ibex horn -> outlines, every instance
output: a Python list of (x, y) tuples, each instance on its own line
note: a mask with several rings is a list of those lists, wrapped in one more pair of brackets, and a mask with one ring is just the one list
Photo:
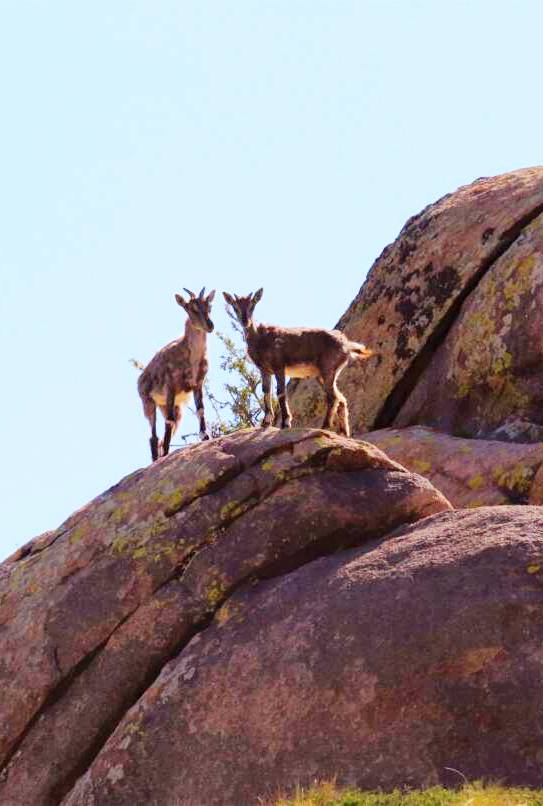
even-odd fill
[(205, 285), (201, 290), (199, 296), (200, 299), (204, 299), (203, 298), (205, 290)]
[(183, 289), (183, 290), (190, 295), (191, 298), (195, 298), (195, 294), (193, 292), (186, 288)]

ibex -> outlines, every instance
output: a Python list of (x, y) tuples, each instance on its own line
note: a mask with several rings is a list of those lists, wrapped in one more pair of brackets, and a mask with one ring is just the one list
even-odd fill
[[(206, 339), (208, 333), (213, 332), (214, 326), (210, 318), (211, 304), (215, 294), (214, 290), (205, 298), (203, 288), (198, 296), (184, 288), (191, 298), (187, 301), (179, 294), (175, 294), (176, 301), (188, 314), (184, 335), (159, 350), (142, 372), (138, 381), (138, 391), (143, 404), (144, 413), (151, 426), (150, 446), (153, 461), (168, 454), (171, 439), (181, 420), (183, 408), (192, 392), (199, 420), (200, 435), (203, 440), (209, 439), (204, 417), (203, 386), (208, 367)], [(159, 443), (156, 431), (156, 406), (160, 408), (165, 420), (164, 439)]]
[(275, 375), (281, 415), (281, 428), (290, 428), (292, 420), (287, 398), (285, 377), (296, 378), (316, 378), (326, 391), (327, 409), (323, 427), (330, 430), (337, 412), (340, 433), (350, 436), (347, 401), (337, 387), (337, 379), (350, 358), (366, 359), (374, 353), (363, 344), (351, 341), (340, 331), (309, 328), (284, 328), (266, 324), (255, 325), (252, 318), (255, 306), (262, 297), (263, 289), (259, 289), (256, 293), (241, 297), (223, 292), (224, 299), (232, 308), (243, 329), (249, 356), (261, 373), (264, 398), (264, 418), (261, 426), (266, 427), (272, 424), (273, 416), (271, 394), (271, 374)]

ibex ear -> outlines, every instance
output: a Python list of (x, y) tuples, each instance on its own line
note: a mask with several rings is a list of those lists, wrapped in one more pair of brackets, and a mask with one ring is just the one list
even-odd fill
[(234, 306), (234, 300), (231, 295), (226, 292), (223, 291), (223, 296), (225, 300), (229, 305)]
[(215, 296), (215, 290), (212, 290), (207, 297), (207, 302), (210, 303), (212, 302)]
[(187, 304), (183, 297), (180, 294), (176, 293), (175, 298), (178, 304), (186, 310), (187, 308)]
[(257, 303), (259, 302), (263, 295), (263, 288), (261, 288), (257, 291), (256, 291), (253, 297), (252, 301), (253, 307)]

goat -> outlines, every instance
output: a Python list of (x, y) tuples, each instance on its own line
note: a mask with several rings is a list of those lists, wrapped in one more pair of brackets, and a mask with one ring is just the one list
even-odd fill
[[(198, 296), (184, 288), (191, 298), (187, 301), (179, 294), (175, 294), (176, 301), (188, 314), (184, 335), (180, 338), (171, 342), (158, 351), (141, 373), (138, 382), (138, 390), (143, 406), (144, 414), (151, 426), (150, 448), (153, 461), (168, 454), (171, 439), (181, 420), (183, 408), (192, 391), (199, 421), (201, 439), (206, 440), (210, 438), (206, 428), (203, 399), (203, 385), (208, 369), (206, 338), (215, 328), (210, 318), (211, 304), (215, 294), (214, 290), (205, 298), (205, 286)], [(159, 443), (156, 431), (156, 406), (160, 408), (165, 420), (164, 439)]]
[(261, 373), (264, 398), (264, 417), (261, 426), (266, 427), (272, 425), (271, 374), (275, 375), (281, 415), (281, 428), (291, 428), (292, 419), (288, 404), (285, 377), (296, 378), (316, 378), (324, 388), (327, 402), (327, 410), (323, 427), (330, 430), (337, 412), (340, 433), (350, 436), (350, 430), (347, 401), (337, 387), (337, 379), (351, 357), (361, 360), (368, 358), (374, 353), (363, 344), (351, 341), (340, 331), (311, 328), (285, 328), (266, 324), (255, 325), (252, 318), (255, 306), (262, 297), (263, 291), (262, 287), (256, 293), (241, 297), (223, 292), (224, 299), (232, 309), (243, 330), (249, 356)]

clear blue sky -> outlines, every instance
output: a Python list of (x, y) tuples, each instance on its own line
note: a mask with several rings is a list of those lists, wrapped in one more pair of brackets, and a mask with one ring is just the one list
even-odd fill
[[(444, 193), (476, 178), (543, 162), (541, 83), (542, 2), (486, 0), (137, 0), (0, 0), (0, 161), (0, 337), (1, 341), (2, 557), (34, 535), (59, 524), (72, 511), (148, 460), (148, 426), (142, 415), (131, 356), (147, 362), (156, 350), (182, 332), (184, 315), (172, 295), (183, 286), (244, 292), (265, 286), (259, 318), (279, 323), (333, 326), (359, 288), (372, 261), (395, 236), (407, 218)], [(229, 328), (218, 294), (214, 318), (219, 329)], [(211, 337), (211, 358), (215, 367), (220, 353), (217, 338)], [(196, 430), (193, 415), (187, 414), (186, 431)]]

